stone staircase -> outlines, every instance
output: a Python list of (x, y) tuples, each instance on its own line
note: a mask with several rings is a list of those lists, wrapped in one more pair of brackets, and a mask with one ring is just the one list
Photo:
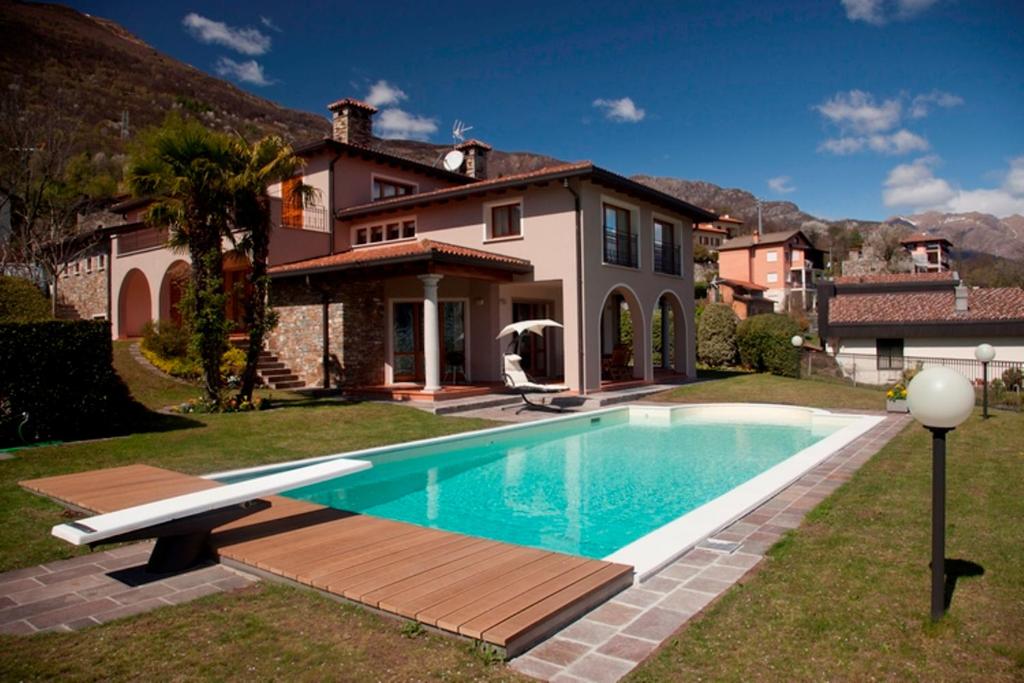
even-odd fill
[(264, 384), (275, 389), (293, 389), (305, 387), (305, 383), (272, 352), (265, 350), (261, 352), (257, 367), (260, 377)]

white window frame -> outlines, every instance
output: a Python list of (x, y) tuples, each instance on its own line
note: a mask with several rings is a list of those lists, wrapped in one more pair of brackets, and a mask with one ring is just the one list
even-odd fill
[(774, 272), (766, 273), (766, 282), (770, 284), (776, 284), (778, 281), (778, 273)]
[[(409, 215), (363, 223), (350, 227), (350, 245), (354, 249), (380, 245), (414, 241), (418, 238), (419, 230), (417, 215)], [(416, 225), (416, 233), (411, 237), (400, 237), (396, 239), (387, 240), (386, 226), (397, 222), (401, 226), (410, 221)], [(384, 239), (379, 242), (373, 242), (369, 241), (364, 244), (356, 244), (356, 235), (358, 230), (363, 229), (369, 230), (374, 227), (382, 227)]]
[[(521, 240), (525, 238), (526, 230), (526, 221), (524, 203), (524, 197), (521, 195), (513, 197), (507, 197), (482, 204), (482, 213), (483, 233), (482, 242), (485, 244), (490, 243)], [(496, 237), (492, 237), (492, 210), (497, 207), (513, 205), (514, 204), (519, 204), (520, 220), (520, 230), (518, 235), (512, 235)]]
[(771, 250), (766, 252), (766, 262), (773, 263), (778, 261), (778, 250)]
[[(417, 182), (397, 177), (371, 172), (369, 186), (369, 196), (371, 202), (382, 201), (410, 196), (419, 193), (419, 185)], [(395, 184), (399, 184), (412, 187), (412, 192), (409, 194), (377, 199), (374, 198), (374, 184), (378, 180)]]

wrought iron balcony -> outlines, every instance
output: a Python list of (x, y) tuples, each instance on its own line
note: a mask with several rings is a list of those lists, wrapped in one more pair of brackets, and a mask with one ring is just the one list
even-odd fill
[(329, 232), (328, 213), (326, 207), (307, 206), (300, 209), (282, 212), (281, 227), (285, 228), (306, 230), (320, 232)]
[(606, 232), (604, 238), (604, 263), (609, 264), (637, 268), (638, 262), (637, 235), (626, 233), (617, 233)]
[(678, 276), (682, 274), (681, 250), (679, 245), (655, 241), (654, 246), (654, 268), (655, 272)]

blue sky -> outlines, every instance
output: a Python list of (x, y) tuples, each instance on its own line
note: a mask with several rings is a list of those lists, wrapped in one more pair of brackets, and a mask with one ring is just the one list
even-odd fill
[(567, 160), (589, 159), (616, 172), (674, 176), (746, 189), (768, 199), (788, 199), (820, 217), (873, 219), (930, 208), (1024, 214), (1024, 4), (1019, 0), (770, 0), (644, 3), (600, 2), (487, 3), (271, 2), (131, 2), (71, 2), (83, 11), (115, 20), (159, 50), (284, 105), (326, 115), (325, 103), (345, 96), (370, 97), (379, 105), (378, 126), (391, 134), (448, 143), (455, 118), (474, 126), (470, 134), (503, 149), (536, 151)]

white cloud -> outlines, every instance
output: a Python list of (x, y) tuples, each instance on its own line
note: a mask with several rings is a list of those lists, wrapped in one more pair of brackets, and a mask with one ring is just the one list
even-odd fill
[(271, 38), (254, 28), (242, 28), (232, 27), (222, 22), (215, 21), (193, 12), (186, 15), (182, 23), (192, 36), (201, 42), (209, 44), (219, 44), (246, 55), (262, 55), (269, 51), (271, 46)]
[(398, 108), (390, 108), (379, 112), (375, 122), (375, 130), (381, 137), (391, 139), (403, 139), (426, 140), (439, 129), (436, 119), (411, 114)]
[(365, 98), (366, 102), (371, 105), (377, 107), (396, 105), (409, 98), (404, 91), (382, 79), (373, 84)]
[(934, 170), (939, 161), (937, 157), (929, 156), (893, 168), (885, 182), (883, 201), (887, 207), (909, 208), (914, 211), (934, 210), (957, 213), (974, 212), (989, 213), (1001, 218), (1015, 213), (1024, 214), (1024, 156), (1012, 159), (1001, 185), (996, 188), (981, 188), (966, 190), (954, 187), (950, 182), (934, 175)]
[(948, 108), (963, 105), (964, 101), (962, 97), (950, 93), (937, 90), (933, 90), (931, 93), (918, 95), (913, 98), (910, 105), (909, 115), (913, 118), (922, 118), (928, 115), (931, 106), (935, 106), (943, 108)]
[(283, 32), (281, 28), (275, 24), (271, 18), (260, 15), (260, 21), (263, 26), (273, 31), (278, 32)]
[(215, 65), (215, 70), (218, 75), (232, 78), (238, 81), (260, 86), (270, 85), (274, 82), (267, 79), (264, 73), (263, 66), (254, 60), (239, 62), (226, 57), (220, 57)]
[(827, 139), (819, 145), (819, 151), (826, 151), (838, 155), (845, 155), (857, 153), (866, 150), (888, 155), (900, 155), (915, 151), (927, 151), (930, 146), (926, 139), (905, 129), (889, 134), (880, 133), (866, 136), (847, 136)]
[(920, 14), (938, 2), (938, 0), (840, 0), (850, 21), (860, 21), (877, 26), (882, 26), (894, 20), (908, 20)]
[(622, 122), (635, 123), (641, 121), (645, 118), (646, 114), (645, 110), (636, 106), (633, 100), (629, 97), (625, 97), (618, 99), (606, 99), (600, 98), (593, 101), (592, 106), (604, 110), (605, 117), (610, 120), (616, 122)]
[(791, 193), (797, 189), (792, 183), (790, 176), (779, 176), (768, 179), (767, 183), (770, 189), (781, 194)]
[(852, 90), (845, 93), (838, 93), (830, 99), (815, 107), (827, 119), (844, 130), (849, 130), (855, 133), (864, 134), (888, 130), (896, 126), (901, 118), (902, 105), (899, 99), (890, 99), (877, 103), (873, 94), (858, 90)]

